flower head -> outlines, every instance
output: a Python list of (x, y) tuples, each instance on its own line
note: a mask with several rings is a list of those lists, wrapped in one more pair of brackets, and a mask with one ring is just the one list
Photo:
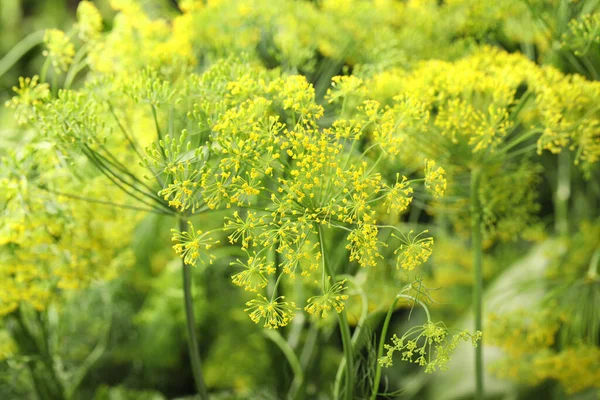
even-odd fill
[(266, 287), (268, 280), (266, 275), (274, 273), (275, 269), (272, 262), (267, 262), (265, 257), (258, 257), (255, 252), (253, 255), (249, 255), (247, 262), (243, 262), (238, 259), (230, 265), (243, 268), (242, 271), (232, 275), (232, 282), (238, 286), (243, 287), (246, 290), (255, 292), (259, 289)]
[(442, 197), (446, 189), (447, 182), (445, 176), (445, 170), (441, 167), (436, 167), (435, 161), (426, 158), (425, 177), (425, 187), (431, 191), (432, 195), (436, 198)]
[(210, 232), (204, 232), (201, 230), (195, 230), (192, 223), (188, 220), (188, 224), (191, 230), (181, 232), (175, 229), (171, 229), (172, 235), (172, 241), (180, 242), (173, 246), (173, 248), (177, 254), (179, 254), (186, 264), (195, 265), (198, 258), (204, 263), (204, 261), (201, 255), (206, 256), (211, 265), (216, 256), (205, 253), (203, 255), (202, 252), (211, 249), (213, 245), (220, 242), (209, 236)]
[(447, 369), (447, 365), (455, 349), (461, 341), (470, 341), (475, 348), (483, 334), (477, 330), (473, 335), (467, 331), (461, 331), (454, 335), (452, 335), (452, 339), (448, 341), (449, 331), (442, 322), (435, 323), (428, 321), (422, 326), (413, 328), (400, 338), (396, 334), (392, 338), (392, 345), (385, 344), (387, 355), (377, 360), (383, 366), (388, 367), (393, 365), (392, 359), (395, 352), (401, 352), (402, 360), (414, 363), (425, 367), (425, 373), (431, 373), (439, 369), (443, 371)]
[(397, 236), (393, 234), (393, 236), (399, 239), (403, 243), (393, 252), (397, 257), (397, 262), (396, 267), (411, 270), (427, 261), (432, 253), (432, 249), (434, 241), (432, 237), (421, 237), (422, 234), (429, 232), (426, 230), (411, 238), (413, 231), (411, 231), (406, 235)]
[(268, 300), (265, 296), (258, 294), (256, 299), (251, 300), (246, 303), (247, 309), (244, 310), (249, 313), (250, 318), (253, 322), (258, 323), (264, 318), (264, 328), (276, 329), (287, 325), (292, 319), (296, 310), (296, 306), (294, 302), (290, 302), (284, 301), (284, 295), (271, 300)]
[(348, 235), (348, 243), (346, 247), (350, 252), (349, 260), (352, 261), (356, 260), (361, 267), (372, 266), (376, 266), (377, 262), (377, 258), (383, 258), (379, 251), (379, 245), (380, 243), (377, 238), (378, 233), (378, 229), (375, 225), (362, 222)]
[(389, 187), (388, 191), (386, 195), (384, 204), (387, 208), (387, 212), (389, 213), (392, 211), (397, 212), (401, 212), (407, 209), (411, 202), (413, 198), (410, 196), (413, 192), (413, 190), (405, 176), (402, 176), (402, 180), (399, 181), (400, 174), (396, 174), (396, 181), (395, 186)]
[(102, 29), (102, 17), (99, 11), (93, 3), (87, 0), (84, 0), (79, 3), (77, 10), (77, 26), (79, 33), (79, 38), (84, 41), (91, 41), (96, 39), (100, 36)]
[(19, 77), (19, 86), (14, 86), (13, 91), (17, 94), (12, 99), (6, 102), (6, 106), (15, 110), (15, 114), (14, 115), (18, 125), (25, 125), (34, 115), (35, 109), (50, 97), (49, 85), (46, 83), (39, 84), (39, 77), (36, 75), (31, 78), (27, 77), (28, 78)]
[(341, 293), (348, 288), (344, 286), (346, 279), (330, 286), (323, 294), (309, 298), (307, 302), (308, 303), (304, 310), (311, 314), (319, 315), (323, 318), (327, 317), (328, 313), (333, 309), (340, 314), (344, 309), (345, 305), (344, 301), (348, 299), (349, 296)]
[(44, 56), (48, 57), (54, 68), (57, 73), (67, 70), (73, 59), (75, 52), (74, 45), (70, 42), (69, 38), (62, 30), (54, 29), (48, 29), (44, 36), (44, 42), (46, 46), (46, 50), (43, 52)]

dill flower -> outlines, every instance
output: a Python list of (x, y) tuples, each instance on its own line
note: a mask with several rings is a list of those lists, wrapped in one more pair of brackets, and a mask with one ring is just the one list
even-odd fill
[(568, 394), (576, 393), (591, 388), (600, 389), (600, 350), (597, 346), (581, 344), (571, 347), (569, 347), (555, 354), (542, 355), (534, 360), (532, 365), (534, 374), (539, 382), (549, 378), (558, 381)]
[(450, 332), (442, 322), (435, 323), (428, 321), (423, 325), (410, 330), (400, 338), (394, 333), (391, 345), (387, 344), (383, 346), (387, 350), (387, 354), (378, 360), (379, 364), (385, 367), (389, 367), (393, 365), (393, 356), (395, 352), (400, 352), (402, 361), (414, 363), (425, 367), (425, 373), (432, 373), (438, 369), (445, 371), (453, 353), (461, 341), (471, 341), (472, 346), (477, 347), (479, 341), (482, 337), (482, 333), (478, 331), (471, 335), (468, 331), (461, 331), (451, 336), (451, 340), (447, 340)]
[(49, 58), (52, 65), (56, 72), (67, 71), (73, 59), (75, 53), (75, 49), (69, 38), (62, 30), (54, 29), (48, 29), (44, 36), (44, 42), (46, 46), (46, 50), (42, 54)]
[(185, 162), (187, 169), (181, 163), (174, 174), (175, 177), (172, 183), (168, 184), (168, 186), (158, 192), (158, 195), (163, 197), (163, 199), (168, 201), (170, 206), (180, 210), (182, 212), (192, 207), (192, 212), (199, 206), (198, 202), (194, 196), (199, 188), (199, 183), (197, 180), (200, 174), (199, 170), (193, 170), (188, 173), (189, 164)]
[(436, 167), (435, 161), (426, 158), (425, 175), (425, 187), (430, 190), (435, 199), (443, 196), (446, 189), (447, 182), (445, 176), (445, 170), (441, 167)]
[(361, 267), (373, 266), (377, 266), (377, 258), (383, 258), (379, 251), (379, 244), (382, 243), (377, 240), (378, 228), (372, 224), (360, 222), (357, 227), (347, 236), (348, 243), (345, 248), (350, 251), (349, 261), (357, 261)]
[(432, 237), (422, 237), (420, 236), (428, 232), (428, 229), (411, 238), (413, 232), (412, 230), (406, 235), (396, 236), (395, 234), (391, 234), (402, 242), (401, 244), (394, 252), (397, 258), (396, 267), (408, 270), (412, 270), (418, 266), (426, 262), (429, 258), (433, 251), (432, 246), (433, 248), (434, 241)]
[(244, 311), (249, 313), (249, 317), (253, 322), (258, 323), (264, 318), (264, 323), (263, 327), (273, 329), (285, 326), (292, 320), (296, 310), (296, 306), (294, 302), (290, 302), (284, 301), (285, 297), (281, 296), (271, 300), (268, 300), (265, 296), (258, 294), (256, 299), (251, 300), (246, 303), (247, 309)]
[(79, 37), (81, 40), (86, 42), (95, 40), (99, 38), (103, 27), (102, 17), (99, 11), (93, 3), (87, 0), (82, 0), (77, 7), (77, 26)]
[(406, 210), (412, 201), (413, 197), (409, 195), (413, 194), (413, 189), (405, 176), (401, 176), (403, 180), (399, 181), (400, 174), (396, 174), (396, 181), (395, 186), (389, 187), (385, 197), (384, 206), (387, 207), (387, 212), (390, 213), (391, 211), (400, 212)]
[(348, 76), (336, 76), (332, 78), (331, 87), (327, 89), (327, 92), (324, 98), (330, 103), (336, 103), (351, 96), (359, 98), (366, 95), (366, 91), (363, 80), (353, 75)]
[(594, 13), (592, 14), (585, 14), (576, 19), (572, 19), (568, 24), (569, 31), (562, 35), (561, 45), (565, 48), (573, 50), (576, 55), (581, 56), (585, 56), (594, 44), (600, 44), (600, 13)]
[(171, 229), (172, 237), (172, 241), (180, 242), (173, 246), (173, 248), (177, 254), (179, 254), (186, 264), (195, 265), (199, 257), (204, 264), (204, 261), (201, 255), (208, 257), (208, 260), (211, 265), (216, 256), (208, 254), (204, 251), (210, 250), (218, 241), (209, 236), (211, 232), (204, 232), (201, 230), (195, 230), (190, 220), (188, 223), (190, 230), (181, 232), (175, 229)]
[[(318, 251), (319, 243), (313, 243), (309, 240), (299, 240), (297, 246), (291, 246), (285, 242), (280, 242), (280, 246), (277, 250), (282, 254), (282, 260), (281, 262), (282, 272), (294, 279), (297, 270), (300, 269), (302, 276), (308, 276), (319, 267), (322, 254)], [(296, 228), (292, 226), (292, 231), (296, 230)]]
[(18, 125), (24, 125), (30, 121), (33, 117), (37, 106), (41, 105), (50, 98), (49, 84), (45, 83), (39, 83), (39, 76), (36, 75), (31, 78), (27, 77), (28, 78), (19, 77), (19, 86), (13, 86), (13, 91), (17, 94), (13, 98), (5, 103), (6, 107), (14, 109), (14, 117)]
[(235, 261), (230, 263), (230, 265), (243, 268), (242, 271), (232, 275), (232, 282), (236, 285), (244, 288), (245, 290), (255, 292), (259, 289), (266, 287), (268, 280), (265, 274), (271, 274), (275, 272), (275, 269), (272, 262), (267, 262), (265, 257), (258, 257), (255, 251), (253, 255), (249, 255), (247, 262), (243, 262), (238, 259)]
[(342, 294), (348, 287), (344, 286), (346, 280), (343, 280), (332, 285), (320, 295), (311, 297), (307, 300), (307, 304), (304, 309), (310, 314), (319, 315), (323, 318), (327, 317), (328, 313), (334, 308), (337, 313), (341, 313), (344, 309), (345, 305), (344, 301), (348, 299), (348, 295)]
[(244, 220), (240, 216), (237, 210), (233, 212), (233, 218), (226, 217), (226, 223), (224, 229), (227, 230), (233, 230), (233, 233), (228, 236), (228, 239), (231, 244), (237, 243), (241, 239), (242, 248), (247, 249), (251, 241), (256, 240), (258, 233), (258, 228), (265, 224), (263, 217), (258, 217), (256, 212), (248, 211)]

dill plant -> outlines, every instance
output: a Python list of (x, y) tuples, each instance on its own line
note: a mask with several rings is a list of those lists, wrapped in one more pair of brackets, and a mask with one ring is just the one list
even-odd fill
[[(547, 150), (560, 156), (556, 211), (557, 231), (568, 234), (569, 166), (572, 160), (591, 176), (600, 155), (596, 82), (532, 62), (538, 50), (541, 58), (562, 57), (575, 69), (594, 78), (593, 51), (597, 46), (595, 14), (587, 15), (585, 4), (566, 11), (547, 2), (511, 1), (483, 7), (478, 1), (364, 1), (282, 2), (276, 7), (263, 0), (206, 2), (188, 0), (177, 3), (181, 12), (170, 19), (150, 18), (138, 1), (116, 0), (110, 2), (117, 13), (112, 31), (103, 34), (102, 17), (90, 1), (81, 2), (74, 31), (48, 30), (43, 37), (46, 60), (39, 77), (22, 78), (9, 105), (18, 121), (42, 134), (30, 151), (7, 158), (6, 208), (14, 218), (30, 183), (52, 201), (68, 199), (170, 216), (178, 222), (172, 232), (173, 252), (181, 258), (189, 351), (196, 388), (202, 399), (208, 396), (201, 369), (191, 287), (191, 266), (223, 267), (213, 252), (219, 246), (236, 246), (241, 255), (231, 262), (231, 282), (249, 294), (244, 308), (250, 320), (269, 330), (266, 336), (278, 346), (295, 372), (289, 396), (302, 396), (305, 361), (279, 331), (293, 328), (302, 310), (310, 316), (311, 332), (317, 332), (331, 314), (337, 315), (344, 356), (338, 367), (332, 396), (349, 399), (355, 396), (361, 335), (370, 310), (366, 285), (359, 280), (382, 264), (412, 274), (432, 256), (434, 240), (426, 229), (398, 222), (416, 204), (446, 219), (456, 232), (468, 235), (472, 252), (474, 332), (455, 332), (430, 317), (425, 295), (410, 286), (392, 295), (378, 344), (374, 378), (369, 395), (377, 398), (383, 365), (389, 366), (396, 351), (402, 359), (425, 367), (425, 373), (444, 368), (460, 340), (476, 345), (476, 398), (483, 398), (483, 257), (494, 242), (513, 240), (535, 221), (540, 207), (532, 187), (540, 183), (542, 170), (535, 156)], [(23, 303), (42, 310), (54, 292), (36, 284), (47, 278), (22, 267), (0, 297), (3, 311), (11, 313)], [(427, 322), (386, 343), (391, 318), (401, 299), (425, 308)], [(91, 249), (94, 262), (82, 266), (74, 260), (48, 274), (61, 286), (87, 286), (87, 273), (99, 258)], [(539, 373), (531, 383), (549, 376), (565, 383), (556, 372), (569, 358), (587, 352), (584, 346), (535, 360)], [(66, 176), (93, 180), (98, 187), (109, 187), (110, 200), (68, 184)], [(20, 221), (9, 224), (7, 244), (18, 243), (20, 233), (39, 230)], [(505, 44), (520, 41), (523, 55), (476, 44), (483, 41)], [(361, 298), (361, 315), (352, 333), (348, 313), (355, 297)], [(547, 346), (558, 325), (552, 323), (547, 334), (526, 339)], [(57, 165), (68, 175), (58, 177), (37, 171)], [(355, 68), (352, 75), (334, 76), (341, 64)], [(128, 245), (111, 243), (105, 250), (109, 256)], [(211, 226), (198, 226), (197, 216), (210, 214)], [(39, 379), (39, 390), (62, 392)], [(597, 268), (590, 265), (587, 279), (597, 282)], [(72, 89), (84, 69), (90, 70), (78, 89)], [(40, 146), (45, 157), (34, 165), (24, 161), (37, 158)], [(54, 373), (48, 356), (39, 368)], [(597, 329), (583, 322), (574, 324), (584, 331)], [(23, 255), (34, 252), (19, 242)], [(533, 28), (512, 31), (514, 24)], [(504, 332), (519, 324), (510, 320)], [(560, 51), (551, 42), (560, 38)], [(16, 284), (25, 282), (22, 294)], [(320, 93), (329, 104), (321, 105)]]

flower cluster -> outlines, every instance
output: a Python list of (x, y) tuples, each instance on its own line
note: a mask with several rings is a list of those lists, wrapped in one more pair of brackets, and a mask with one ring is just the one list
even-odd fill
[(400, 338), (394, 334), (392, 338), (392, 345), (386, 344), (385, 347), (388, 353), (377, 361), (382, 365), (388, 367), (393, 365), (393, 356), (395, 352), (400, 352), (403, 361), (411, 362), (425, 367), (425, 373), (432, 373), (438, 369), (443, 371), (447, 369), (447, 365), (453, 353), (461, 341), (470, 341), (475, 348), (482, 337), (482, 333), (478, 331), (471, 335), (468, 331), (461, 331), (453, 335), (449, 335), (449, 331), (442, 322), (434, 323), (430, 321), (420, 326), (416, 326), (410, 329)]

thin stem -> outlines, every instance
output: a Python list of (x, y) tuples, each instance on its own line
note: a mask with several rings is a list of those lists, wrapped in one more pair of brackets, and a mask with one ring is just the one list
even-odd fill
[(292, 399), (296, 397), (296, 395), (304, 380), (303, 370), (300, 362), (294, 351), (288, 343), (279, 332), (272, 330), (266, 330), (264, 333), (269, 339), (277, 345), (286, 358), (294, 373), (294, 378), (289, 391), (289, 398)]
[(569, 151), (563, 149), (558, 157), (558, 178), (557, 187), (555, 195), (556, 220), (556, 224), (555, 228), (559, 235), (564, 236), (568, 235), (568, 204), (570, 196), (570, 188), (571, 184), (570, 179), (570, 156)]
[(111, 102), (107, 102), (108, 106), (110, 112), (117, 124), (120, 130), (123, 134), (127, 140), (130, 146), (135, 152), (138, 156), (141, 161), (145, 160), (142, 154), (139, 150), (138, 147), (131, 136), (130, 136), (118, 117), (114, 109)]
[(392, 315), (396, 308), (397, 303), (401, 298), (413, 301), (418, 302), (425, 311), (428, 321), (431, 322), (431, 316), (428, 307), (421, 301), (411, 296), (400, 294), (398, 294), (393, 301), (389, 308), (385, 318), (378, 346), (375, 376), (373, 384), (373, 391), (370, 398), (372, 400), (376, 400), (377, 397), (382, 370), (382, 365), (378, 362), (383, 356), (384, 347)]
[(77, 200), (93, 203), (101, 204), (114, 207), (139, 211), (154, 213), (164, 215), (173, 215), (173, 214), (160, 209), (148, 208), (139, 207), (135, 206), (97, 199), (96, 199), (58, 191), (41, 186), (37, 186), (42, 190), (61, 196)]
[[(341, 361), (346, 364), (345, 371), (345, 383), (346, 389), (343, 397), (347, 400), (353, 400), (353, 394), (354, 385), (353, 378), (354, 364), (353, 355), (353, 348), (349, 324), (347, 318), (346, 311), (344, 310), (340, 313), (338, 313), (338, 319), (341, 333), (344, 355), (344, 359)], [(334, 273), (331, 269), (326, 259), (326, 254), (327, 254), (324, 241), (323, 229), (322, 224), (318, 224), (318, 229), (322, 260), (323, 264), (323, 268), (330, 277), (332, 282), (335, 283), (336, 279)], [(338, 400), (341, 383), (341, 376), (337, 376), (334, 387), (334, 398)]]
[[(20, 336), (24, 337), (25, 348), (28, 353), (38, 355), (40, 359), (33, 361), (34, 366), (29, 365), (30, 371), (38, 394), (45, 393), (39, 398), (53, 400), (62, 400), (66, 398), (62, 380), (60, 379), (54, 366), (54, 362), (47, 345), (47, 332), (41, 324), (39, 330), (43, 336), (40, 343), (34, 336), (23, 317), (23, 310), (19, 309), (15, 314), (20, 332)], [(41, 378), (39, 374), (41, 368), (43, 376)], [(39, 320), (40, 324), (44, 322)]]
[[(186, 317), (186, 322), (188, 334), (188, 344), (189, 354), (192, 366), (192, 371), (196, 387), (199, 397), (203, 400), (208, 399), (208, 395), (202, 374), (198, 342), (195, 330), (195, 318), (192, 293), (192, 279), (190, 266), (182, 260), (183, 282), (184, 297)], [(181, 232), (187, 229), (187, 228), (183, 218), (179, 217), (179, 228)]]
[(382, 367), (378, 360), (383, 356), (384, 346), (387, 337), (387, 333), (392, 315), (396, 307), (399, 298), (397, 295), (389, 308), (385, 318), (380, 337), (380, 342), (379, 340), (376, 362), (376, 368), (374, 381), (373, 386), (373, 391), (371, 395), (371, 400), (376, 400), (379, 388), (379, 384), (381, 376)]
[[(156, 106), (153, 103), (151, 106), (153, 118), (157, 135), (157, 143), (161, 143), (163, 139), (163, 137), (158, 119), (157, 110)], [(159, 145), (160, 146), (158, 146), (163, 156), (165, 156), (165, 151), (163, 147)]]
[(28, 52), (43, 41), (45, 30), (41, 30), (30, 34), (27, 36), (14, 46), (11, 49), (0, 61), (0, 78), (8, 71)]
[[(473, 299), (473, 305), (475, 324), (475, 331), (482, 331), (482, 316), (483, 312), (482, 299), (483, 285), (482, 262), (481, 210), (481, 206), (479, 196), (479, 189), (481, 177), (481, 172), (477, 167), (471, 171), (470, 199), (471, 211), (471, 223), (472, 251), (474, 274)], [(476, 400), (484, 400), (483, 351), (483, 343), (480, 343), (475, 349), (475, 356)]]
[(89, 44), (84, 44), (77, 52), (74, 57), (65, 79), (64, 88), (69, 89), (72, 83), (76, 76), (81, 70), (87, 66), (87, 63), (82, 61), (86, 54), (89, 49)]

